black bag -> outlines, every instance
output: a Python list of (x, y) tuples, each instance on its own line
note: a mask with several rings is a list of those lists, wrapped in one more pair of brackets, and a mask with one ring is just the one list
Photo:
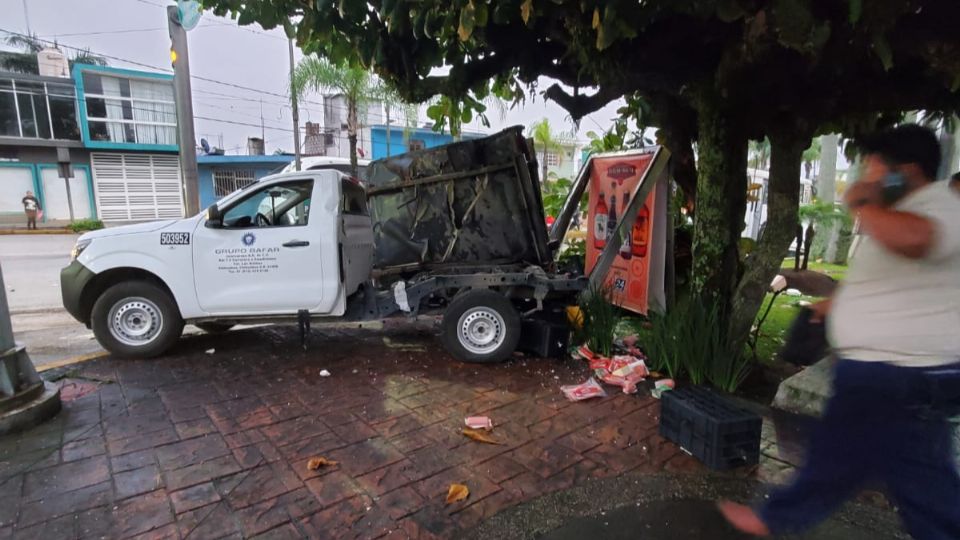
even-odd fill
[(785, 361), (800, 366), (809, 366), (825, 357), (828, 353), (829, 347), (826, 337), (826, 327), (825, 320), (817, 322), (812, 322), (813, 310), (805, 307), (799, 313), (789, 328), (786, 340), (779, 353), (779, 357)]

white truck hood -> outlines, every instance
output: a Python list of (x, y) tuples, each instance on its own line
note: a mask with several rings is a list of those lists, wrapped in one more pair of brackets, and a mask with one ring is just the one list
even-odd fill
[(79, 240), (87, 240), (133, 234), (154, 232), (165, 228), (180, 221), (186, 220), (162, 220), (107, 228), (89, 232), (80, 236)]

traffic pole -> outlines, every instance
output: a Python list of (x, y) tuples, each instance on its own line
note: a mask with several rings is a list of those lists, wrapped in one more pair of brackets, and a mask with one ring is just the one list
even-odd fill
[(177, 6), (167, 6), (168, 28), (171, 41), (171, 56), (174, 72), (174, 85), (177, 116), (180, 165), (184, 189), (185, 207), (187, 216), (192, 216), (200, 212), (195, 136), (187, 36), (186, 31), (180, 23), (179, 10)]

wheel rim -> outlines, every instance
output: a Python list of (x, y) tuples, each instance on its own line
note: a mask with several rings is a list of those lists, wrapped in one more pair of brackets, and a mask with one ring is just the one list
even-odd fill
[(496, 350), (504, 343), (506, 336), (506, 325), (502, 316), (496, 311), (487, 307), (476, 307), (467, 311), (460, 317), (458, 325), (458, 335), (459, 343), (468, 351), (475, 354), (487, 354)]
[(163, 327), (163, 319), (159, 307), (152, 301), (142, 297), (132, 297), (123, 299), (114, 304), (109, 313), (110, 330), (113, 337), (122, 343), (134, 347), (147, 345), (154, 341), (160, 333)]

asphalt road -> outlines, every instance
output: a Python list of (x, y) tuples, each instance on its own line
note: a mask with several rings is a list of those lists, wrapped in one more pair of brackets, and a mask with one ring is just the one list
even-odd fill
[(12, 313), (39, 312), (62, 309), (60, 296), (59, 277), (60, 269), (69, 264), (69, 254), (76, 240), (76, 234), (56, 235), (0, 235), (0, 258), (9, 306)]
[(69, 263), (69, 253), (76, 239), (76, 235), (0, 235), (0, 262), (16, 340), (27, 347), (27, 351), (36, 366), (40, 366), (65, 359), (102, 352), (91, 331), (76, 321), (63, 309), (60, 296), (59, 271)]

